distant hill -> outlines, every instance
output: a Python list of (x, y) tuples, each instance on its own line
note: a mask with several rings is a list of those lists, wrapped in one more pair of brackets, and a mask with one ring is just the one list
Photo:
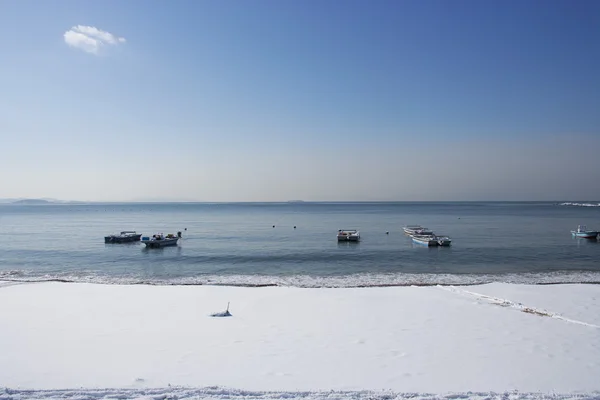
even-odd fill
[(14, 199), (6, 198), (4, 199), (0, 199), (0, 204), (26, 205), (41, 205), (64, 204), (69, 204), (73, 205), (80, 204), (87, 204), (86, 202), (76, 201), (66, 201), (54, 199), (46, 198), (31, 199), (25, 198), (20, 198)]
[(11, 204), (32, 205), (55, 204), (54, 203), (54, 202), (48, 200), (40, 199), (23, 199), (19, 200), (16, 200), (11, 202)]

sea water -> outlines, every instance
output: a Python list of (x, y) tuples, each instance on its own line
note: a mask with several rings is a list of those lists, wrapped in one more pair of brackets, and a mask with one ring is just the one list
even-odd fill
[[(291, 202), (287, 203), (137, 203), (24, 205), (0, 204), (0, 280), (33, 281), (55, 280), (123, 284), (176, 284), (285, 285), (307, 287), (345, 287), (399, 285), (469, 284), (490, 282), (537, 283), (600, 282), (600, 241), (572, 238), (570, 231), (582, 223), (600, 230), (600, 207), (591, 207), (598, 203), (504, 202), (446, 202), (330, 203)], [(145, 235), (183, 232), (183, 237), (175, 247), (148, 249), (140, 242), (129, 244), (105, 244), (103, 236), (125, 230), (134, 230)], [(415, 244), (402, 231), (403, 225), (419, 224), (452, 239), (452, 246), (431, 248)], [(360, 243), (337, 243), (336, 234), (339, 229), (358, 229), (362, 237)]]

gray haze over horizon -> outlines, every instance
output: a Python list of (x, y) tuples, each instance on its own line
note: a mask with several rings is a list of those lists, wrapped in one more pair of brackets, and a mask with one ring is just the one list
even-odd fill
[[(125, 159), (111, 164), (101, 165), (83, 160), (70, 166), (68, 162), (36, 167), (33, 163), (2, 174), (1, 198), (52, 198), (64, 200), (103, 202), (140, 201), (260, 202), (299, 200), (310, 201), (562, 201), (574, 201), (600, 199), (600, 170), (596, 161), (600, 140), (574, 135), (541, 140), (506, 140), (429, 143), (425, 141), (405, 147), (398, 145), (385, 148), (350, 148), (340, 144), (340, 149), (293, 149), (273, 154), (257, 151), (246, 152), (241, 149), (233, 149), (231, 155), (209, 155), (195, 159), (189, 157), (175, 158), (173, 163), (153, 165), (151, 160)], [(12, 159), (10, 165), (18, 165), (20, 160)]]

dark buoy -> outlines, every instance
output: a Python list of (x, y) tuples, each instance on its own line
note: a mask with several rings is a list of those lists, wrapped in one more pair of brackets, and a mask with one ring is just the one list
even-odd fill
[(186, 231), (187, 231), (187, 228), (183, 229)]
[(386, 235), (390, 234), (389, 233), (389, 231), (386, 231)]
[(296, 229), (296, 226), (292, 227), (295, 229)]
[(275, 225), (271, 226), (274, 228), (275, 228)]

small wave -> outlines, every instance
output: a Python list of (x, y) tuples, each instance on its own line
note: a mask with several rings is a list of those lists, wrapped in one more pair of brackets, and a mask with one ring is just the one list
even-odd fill
[(565, 202), (560, 204), (562, 206), (568, 206), (587, 207), (600, 207), (600, 203), (583, 203), (569, 202)]
[(572, 271), (566, 272), (509, 274), (402, 274), (398, 273), (380, 274), (367, 273), (336, 276), (291, 275), (287, 276), (255, 275), (205, 275), (193, 277), (169, 278), (129, 276), (112, 276), (80, 273), (76, 275), (47, 275), (39, 276), (24, 274), (17, 276), (0, 271), (0, 281), (15, 282), (44, 282), (87, 283), (117, 285), (191, 286), (196, 285), (228, 286), (241, 287), (271, 287), (326, 288), (354, 288), (408, 286), (429, 286), (442, 285), (465, 286), (478, 285), (499, 282), (516, 284), (539, 285), (562, 284), (600, 284), (600, 272)]
[(0, 271), (0, 277), (16, 277), (25, 276), (26, 272), (22, 270), (8, 270), (6, 271)]

